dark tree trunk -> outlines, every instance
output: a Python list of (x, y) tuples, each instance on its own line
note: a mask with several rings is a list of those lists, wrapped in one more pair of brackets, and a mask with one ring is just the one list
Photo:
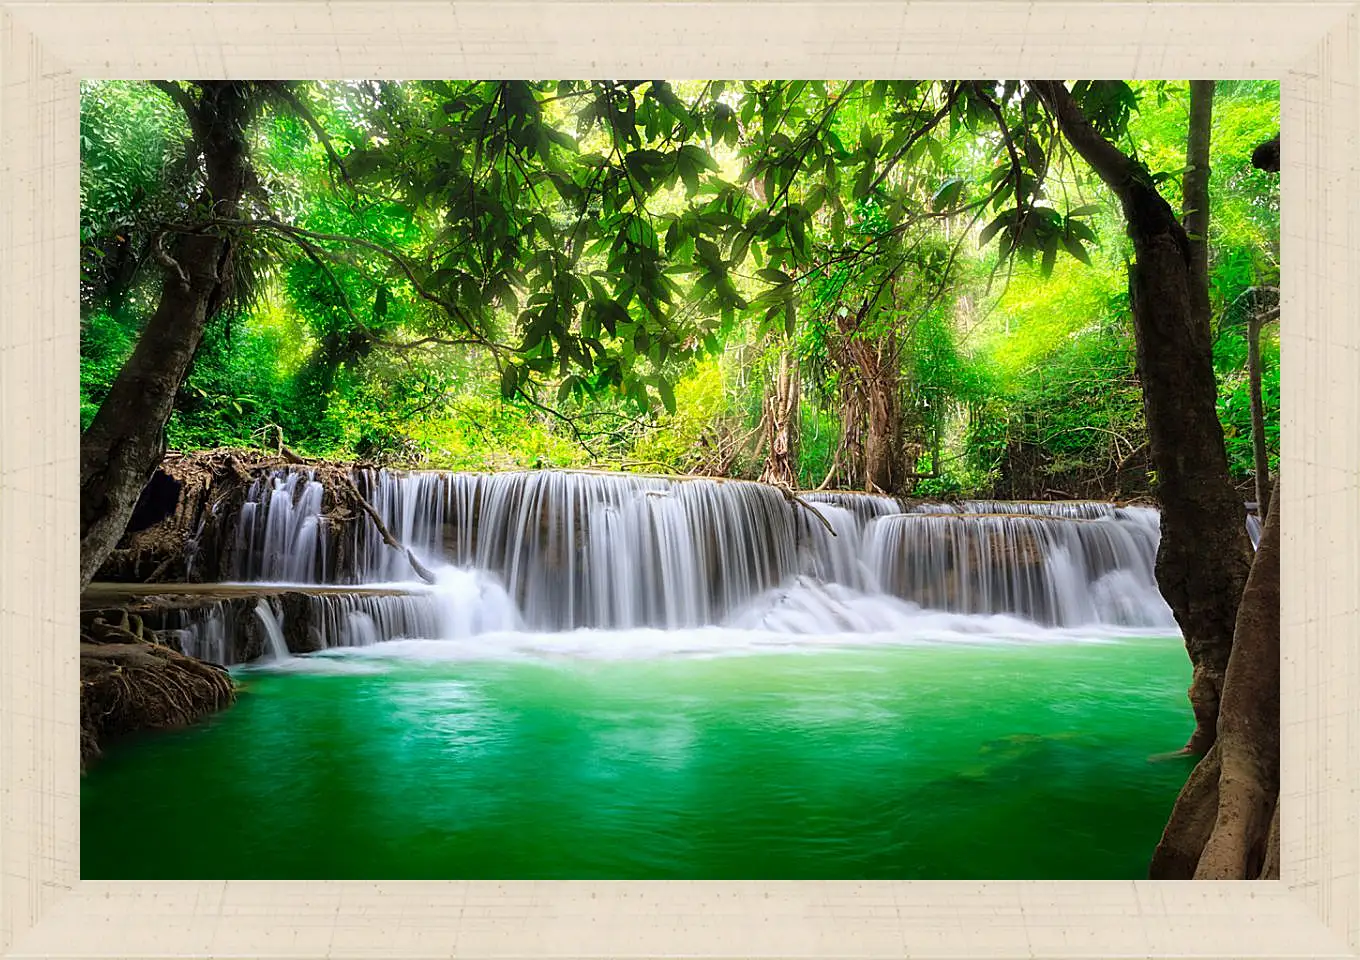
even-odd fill
[(840, 373), (839, 396), (840, 434), (830, 467), (819, 489), (835, 488), (852, 488), (861, 483), (863, 476), (864, 449), (863, 426), (865, 418), (865, 399), (857, 378), (849, 368), (842, 368)]
[(788, 342), (781, 350), (776, 378), (766, 398), (765, 421), (767, 448), (767, 458), (760, 480), (792, 488), (797, 488), (798, 441), (799, 437), (799, 372), (793, 345)]
[(1187, 143), (1187, 170), (1183, 178), (1182, 216), (1189, 246), (1190, 296), (1195, 322), (1209, 327), (1212, 322), (1208, 280), (1208, 258), (1210, 151), (1214, 81), (1190, 81), (1189, 125)]
[(1217, 742), (1194, 770), (1180, 794), (1148, 872), (1152, 879), (1279, 879), (1279, 834), (1280, 524), (1277, 479), (1274, 495), (1277, 505), (1267, 518), (1236, 619), (1235, 640), (1224, 683)]
[[(174, 398), (191, 364), (207, 322), (227, 298), (232, 271), (232, 241), (219, 230), (209, 228), (199, 233), (181, 235), (169, 248), (160, 302), (81, 441), (81, 586), (83, 590), (120, 539), (142, 489), (162, 459), (165, 449), (164, 429), (172, 411)], [(245, 190), (248, 175), (245, 129), (255, 94), (246, 82), (202, 82), (198, 103), (180, 97), (206, 165), (206, 184), (197, 206), (214, 217), (234, 217)]]
[(1197, 725), (1185, 749), (1202, 756), (1215, 741), (1220, 699), (1232, 644), (1236, 613), (1252, 561), (1243, 503), (1230, 481), (1223, 435), (1216, 408), (1217, 388), (1213, 370), (1211, 330), (1207, 315), (1200, 315), (1194, 255), (1186, 231), (1142, 170), (1096, 131), (1060, 81), (1034, 81), (1034, 87), (1056, 117), (1066, 139), (1112, 189), (1121, 203), (1136, 254), (1130, 280), (1138, 366), (1162, 520), (1156, 571), (1158, 583), (1181, 628), (1195, 673), (1189, 694)]
[(1261, 144), (1253, 151), (1252, 162), (1254, 167), (1265, 171), (1278, 173), (1280, 169), (1280, 138), (1278, 134), (1272, 139)]
[(88, 292), (91, 300), (102, 304), (109, 312), (117, 314), (126, 307), (128, 296), (136, 276), (141, 257), (130, 236), (132, 230), (126, 227), (102, 241), (101, 245), (88, 255), (92, 264), (89, 270)]

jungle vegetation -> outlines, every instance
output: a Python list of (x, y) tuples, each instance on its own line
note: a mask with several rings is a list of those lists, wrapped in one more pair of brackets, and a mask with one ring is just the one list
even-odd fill
[[(1132, 249), (1115, 196), (1037, 114), (1035, 95), (955, 83), (892, 83), (553, 83), (307, 84), (250, 91), (252, 116), (242, 133), (251, 168), (234, 230), (233, 295), (211, 318), (166, 425), (171, 448), (285, 444), (304, 455), (461, 469), (593, 466), (758, 478), (770, 456), (768, 403), (783, 363), (792, 371), (788, 471), (801, 487), (876, 488), (915, 495), (1072, 496), (1147, 491), (1146, 434), (1126, 277)], [(82, 428), (88, 427), (160, 298), (167, 248), (202, 217), (202, 156), (180, 103), (195, 87), (97, 81), (84, 85), (82, 120)], [(1248, 494), (1254, 472), (1246, 338), (1255, 292), (1277, 286), (1278, 188), (1249, 158), (1278, 128), (1278, 84), (1253, 81), (1216, 84), (1210, 164), (1209, 278), (1218, 409), (1233, 479)], [(1080, 98), (1155, 182), (1178, 186), (1187, 161), (1188, 83), (1088, 84)], [(1269, 464), (1278, 456), (1278, 340), (1267, 326), (1260, 347)], [(1013, 143), (1002, 137), (991, 107), (1004, 105)]]

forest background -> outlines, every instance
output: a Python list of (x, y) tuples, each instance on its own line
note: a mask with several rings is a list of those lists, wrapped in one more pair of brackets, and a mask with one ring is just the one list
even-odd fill
[[(303, 456), (459, 470), (583, 467), (771, 479), (795, 486), (879, 490), (913, 496), (1144, 497), (1154, 488), (1127, 280), (1133, 252), (1119, 203), (1018, 85), (925, 81), (264, 83), (240, 116), (250, 157), (229, 300), (211, 314), (165, 430), (170, 448), (286, 447)], [(181, 84), (103, 81), (82, 86), (82, 430), (89, 426), (159, 301), (176, 224), (201, 223), (202, 167)], [(1252, 166), (1252, 151), (1279, 131), (1278, 83), (1219, 80), (1214, 94), (1210, 148), (1208, 263), (1218, 404), (1233, 482), (1255, 500), (1249, 331), (1278, 282), (1279, 197), (1275, 177)], [(1189, 83), (1079, 82), (1072, 93), (1100, 132), (1164, 186), (1178, 186), (1188, 167)], [(1261, 434), (1272, 471), (1279, 452), (1279, 339), (1269, 323), (1260, 330)]]

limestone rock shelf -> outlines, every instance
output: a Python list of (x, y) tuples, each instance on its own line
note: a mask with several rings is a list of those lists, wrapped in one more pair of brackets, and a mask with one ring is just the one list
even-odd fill
[(267, 655), (269, 623), (279, 627), (289, 654), (304, 654), (335, 646), (362, 645), (401, 636), (433, 636), (439, 628), (439, 608), (433, 596), (417, 587), (385, 586), (160, 583), (152, 584), (92, 583), (81, 598), (82, 632), (98, 630), (98, 624), (132, 623), (143, 638), (205, 661), (228, 666), (251, 662)]

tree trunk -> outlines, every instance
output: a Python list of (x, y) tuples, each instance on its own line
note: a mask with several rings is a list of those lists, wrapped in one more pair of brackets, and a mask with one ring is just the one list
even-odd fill
[(799, 378), (797, 361), (792, 343), (786, 343), (781, 350), (776, 378), (766, 398), (765, 420), (767, 445), (767, 459), (760, 479), (764, 482), (778, 484), (792, 489), (797, 487), (797, 474), (799, 427)]
[(892, 365), (884, 363), (879, 350), (873, 350), (870, 344), (864, 343), (865, 353), (873, 356), (865, 359), (871, 369), (865, 369), (868, 406), (868, 426), (864, 452), (866, 489), (873, 492), (892, 493), (896, 491), (901, 479), (900, 459), (903, 446), (901, 409), (898, 380)]
[(1268, 516), (1270, 493), (1270, 473), (1265, 431), (1264, 408), (1262, 393), (1262, 375), (1260, 355), (1260, 336), (1263, 318), (1259, 314), (1253, 314), (1248, 327), (1248, 360), (1255, 484), (1257, 503), (1257, 515), (1263, 524)]
[[(1280, 543), (1279, 509), (1268, 515), (1236, 620), (1235, 640), (1224, 683), (1217, 742), (1191, 775), (1178, 798), (1148, 873), (1152, 879), (1277, 879), (1279, 874), (1279, 823)], [(1277, 504), (1279, 488), (1277, 479), (1274, 494)]]
[(839, 409), (841, 425), (841, 432), (832, 467), (822, 488), (834, 484), (840, 488), (851, 489), (863, 483), (865, 455), (864, 428), (866, 401), (861, 383), (851, 366), (840, 365)]
[(903, 452), (904, 447), (898, 334), (892, 330), (867, 336), (861, 329), (873, 303), (867, 300), (855, 314), (846, 313), (838, 318), (839, 342), (832, 353), (841, 373), (843, 399), (842, 410), (843, 436), (854, 443), (846, 443), (849, 462), (857, 468), (851, 470), (851, 485), (863, 484), (864, 489), (873, 492), (896, 492), (904, 477)]
[(1189, 125), (1187, 143), (1187, 170), (1183, 178), (1182, 216), (1190, 251), (1190, 299), (1195, 321), (1208, 327), (1212, 322), (1208, 280), (1208, 256), (1210, 156), (1213, 99), (1215, 90), (1215, 81), (1190, 81)]
[(1189, 694), (1197, 725), (1185, 749), (1203, 756), (1215, 741), (1220, 699), (1232, 644), (1236, 613), (1252, 561), (1243, 502), (1230, 481), (1222, 430), (1216, 410), (1217, 389), (1212, 362), (1212, 338), (1208, 316), (1200, 314), (1194, 253), (1184, 228), (1141, 168), (1095, 131), (1062, 82), (1033, 81), (1033, 85), (1056, 118), (1065, 137), (1115, 193), (1121, 203), (1135, 251), (1130, 281), (1138, 370), (1143, 389), (1150, 452), (1157, 475), (1156, 491), (1161, 508), (1161, 537), (1156, 569), (1158, 583), (1180, 626), (1195, 673)]
[[(180, 236), (168, 257), (160, 302), (81, 441), (81, 590), (88, 584), (121, 537), (141, 491), (166, 451), (164, 432), (177, 393), (202, 338), (206, 323), (226, 299), (232, 274), (232, 241), (214, 229)], [(206, 184), (197, 206), (215, 217), (234, 217), (247, 183), (245, 128), (254, 94), (247, 83), (214, 81), (201, 83), (202, 94), (196, 105), (185, 96), (182, 101), (206, 164)]]

